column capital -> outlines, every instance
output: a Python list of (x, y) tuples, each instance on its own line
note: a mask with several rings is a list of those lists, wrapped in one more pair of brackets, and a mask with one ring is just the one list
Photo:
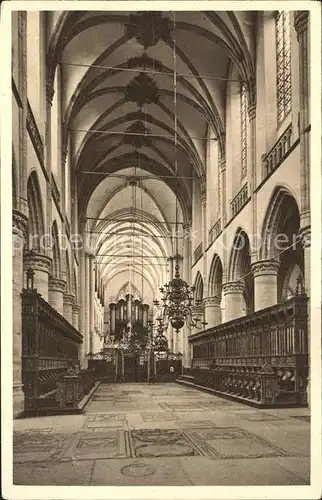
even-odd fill
[(243, 293), (245, 287), (244, 283), (243, 283), (239, 281), (235, 282), (228, 282), (224, 283), (222, 287), (224, 295), (233, 294), (239, 294)]
[(254, 277), (258, 277), (264, 275), (277, 275), (280, 264), (280, 262), (276, 260), (260, 260), (262, 261), (253, 262), (251, 265), (251, 270), (253, 274)]
[(66, 281), (62, 279), (59, 278), (49, 277), (48, 290), (51, 291), (64, 293), (66, 288)]
[(31, 251), (29, 252), (24, 254), (23, 259), (23, 263), (25, 268), (29, 268), (30, 267), (34, 270), (45, 272), (49, 274), (51, 267), (52, 263), (52, 259), (46, 255), (34, 252), (35, 251)]
[(204, 305), (196, 305), (192, 307), (191, 310), (192, 315), (195, 316), (202, 315), (204, 312)]
[(207, 297), (203, 299), (203, 303), (205, 308), (210, 307), (216, 306), (220, 306), (221, 302), (221, 297), (217, 296), (213, 296), (211, 297)]
[(311, 226), (307, 226), (300, 229), (298, 235), (299, 233), (299, 235), (303, 248), (307, 248), (311, 247)]
[(80, 311), (81, 307), (80, 305), (74, 304), (72, 306), (72, 310), (74, 313), (78, 313)]
[(297, 37), (299, 41), (299, 35), (308, 30), (309, 11), (295, 11), (294, 14), (294, 26), (297, 33)]
[(183, 232), (185, 236), (188, 236), (190, 233), (192, 226), (192, 221), (188, 220), (190, 221), (185, 221), (183, 224)]
[(13, 209), (12, 214), (12, 230), (13, 234), (18, 235), (26, 239), (27, 237), (28, 219), (27, 215), (19, 211)]
[(64, 293), (63, 297), (63, 301), (64, 305), (66, 305), (73, 306), (74, 304), (75, 297), (74, 294), (66, 293)]
[(54, 92), (55, 92), (53, 87), (47, 83), (46, 86), (46, 100), (47, 104), (52, 105), (53, 98), (54, 96)]
[(247, 111), (248, 111), (249, 120), (252, 120), (256, 118), (256, 103), (254, 102), (248, 105), (248, 107)]

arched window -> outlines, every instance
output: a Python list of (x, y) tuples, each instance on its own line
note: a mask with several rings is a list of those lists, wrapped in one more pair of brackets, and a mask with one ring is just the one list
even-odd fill
[(246, 89), (244, 84), (242, 84), (241, 89), (240, 97), (241, 125), (241, 178), (242, 180), (246, 177), (247, 173), (247, 96)]
[(276, 15), (276, 62), (277, 84), (277, 120), (279, 125), (291, 111), (291, 44), (290, 21), (290, 12), (284, 11), (278, 11)]

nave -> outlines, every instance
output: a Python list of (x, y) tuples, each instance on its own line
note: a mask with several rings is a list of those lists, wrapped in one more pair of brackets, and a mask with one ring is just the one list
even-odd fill
[(14, 420), (14, 484), (61, 486), (144, 486), (241, 485), (304, 485), (310, 483), (310, 451), (309, 410), (305, 408), (274, 409), (264, 410), (252, 408), (174, 383), (160, 384), (107, 384), (101, 383), (93, 394), (82, 415), (65, 415)]

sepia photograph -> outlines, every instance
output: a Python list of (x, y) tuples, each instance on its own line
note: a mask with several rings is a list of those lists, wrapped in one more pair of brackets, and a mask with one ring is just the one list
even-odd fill
[[(240, 487), (234, 498), (247, 498), (248, 487), (259, 487), (254, 498), (273, 498), (270, 487), (281, 487), (277, 498), (284, 498), (284, 487), (294, 487), (291, 498), (319, 498), (301, 487), (317, 486), (312, 470), (321, 467), (321, 223), (312, 221), (321, 210), (321, 159), (312, 152), (311, 124), (320, 141), (320, 96), (320, 72), (312, 79), (312, 66), (321, 67), (321, 7), (315, 2), (266, 2), (78, 2), (3, 2), (1, 39), (6, 41), (1, 69), (4, 73), (1, 142), (2, 232), (3, 342), (3, 427), (8, 439), (8, 498), (110, 498), (92, 489), (59, 487), (114, 487), (115, 498), (125, 498), (122, 487), (155, 487), (134, 498), (161, 498), (158, 487)], [(177, 488), (162, 498), (217, 498), (215, 492)]]

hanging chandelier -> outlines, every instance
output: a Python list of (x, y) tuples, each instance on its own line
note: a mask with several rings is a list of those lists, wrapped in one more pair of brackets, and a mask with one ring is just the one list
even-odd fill
[(191, 328), (202, 328), (207, 324), (204, 320), (198, 317), (193, 317), (193, 308), (200, 305), (200, 301), (196, 300), (194, 296), (195, 287), (190, 285), (180, 277), (180, 273), (179, 260), (180, 256), (176, 255), (174, 258), (175, 262), (175, 273), (173, 279), (159, 289), (162, 295), (161, 302), (157, 300), (154, 300), (154, 304), (161, 308), (163, 318), (168, 321), (177, 333), (182, 329), (185, 323)]

